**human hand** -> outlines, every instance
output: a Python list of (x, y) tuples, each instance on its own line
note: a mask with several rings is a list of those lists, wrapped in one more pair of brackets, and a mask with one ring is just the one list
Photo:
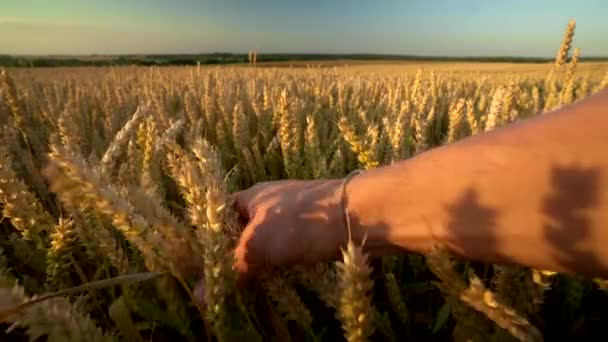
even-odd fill
[(242, 280), (256, 276), (263, 268), (277, 267), (331, 260), (339, 256), (341, 244), (345, 242), (347, 238), (343, 220), (343, 213), (341, 203), (341, 193), (342, 179), (330, 180), (300, 181), (291, 180), (260, 183), (248, 189), (235, 194), (235, 203), (236, 209), (245, 221), (246, 225), (235, 251), (235, 262), (234, 267)]

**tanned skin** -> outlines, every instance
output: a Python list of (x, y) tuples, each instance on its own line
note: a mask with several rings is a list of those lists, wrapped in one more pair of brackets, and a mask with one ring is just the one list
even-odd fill
[[(434, 244), (443, 244), (455, 255), (472, 260), (496, 263), (515, 263), (539, 269), (603, 277), (608, 277), (608, 89), (572, 105), (422, 153), (413, 158), (375, 169), (354, 177), (345, 188), (346, 205), (351, 218), (353, 239), (359, 244), (366, 235), (364, 249), (376, 256), (405, 252), (428, 253)], [(336, 259), (348, 236), (342, 206), (342, 178), (310, 181), (294, 180), (260, 183), (236, 194), (236, 206), (246, 226), (235, 252), (236, 258), (235, 268), (243, 279), (254, 277), (265, 267), (311, 263)]]

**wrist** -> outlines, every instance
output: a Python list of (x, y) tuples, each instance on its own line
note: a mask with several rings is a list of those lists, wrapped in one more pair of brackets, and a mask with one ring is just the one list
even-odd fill
[(345, 246), (350, 236), (355, 244), (362, 245), (364, 250), (374, 256), (379, 256), (387, 252), (392, 249), (388, 239), (388, 226), (380, 220), (375, 207), (383, 203), (376, 203), (372, 193), (374, 185), (372, 181), (373, 177), (368, 172), (351, 175), (343, 179), (342, 196), (342, 203), (343, 227), (344, 235), (343, 246)]
[(353, 241), (360, 244), (365, 240), (364, 249), (373, 256), (380, 256), (408, 251), (418, 253), (424, 253), (430, 250), (438, 237), (433, 232), (426, 217), (429, 213), (439, 214), (420, 204), (425, 203), (424, 194), (429, 188), (426, 181), (416, 172), (413, 160), (375, 169), (351, 178), (344, 190), (350, 218)]

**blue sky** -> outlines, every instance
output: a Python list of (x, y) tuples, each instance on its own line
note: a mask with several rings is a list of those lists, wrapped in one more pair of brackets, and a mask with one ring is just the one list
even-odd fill
[(0, 54), (75, 54), (241, 52), (257, 47), (260, 52), (319, 53), (363, 53), (464, 56), (554, 56), (568, 20), (574, 17), (578, 22), (573, 46), (581, 48), (583, 56), (608, 56), (608, 0), (459, 0), (412, 1), (408, 0), (310, 0), (306, 1), (244, 0), (0, 0)]

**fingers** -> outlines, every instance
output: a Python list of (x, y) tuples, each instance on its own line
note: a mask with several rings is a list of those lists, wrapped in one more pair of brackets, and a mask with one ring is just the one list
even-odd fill
[(248, 189), (234, 193), (234, 206), (239, 215), (242, 219), (240, 223), (246, 226), (241, 236), (235, 252), (235, 262), (233, 266), (239, 277), (239, 282), (245, 282), (256, 276), (265, 268), (281, 262), (281, 258), (284, 253), (279, 252), (275, 249), (276, 245), (273, 227), (269, 226), (264, 227), (262, 223), (265, 216), (255, 212), (260, 208), (264, 206), (276, 199), (277, 194), (289, 186), (289, 182), (262, 182)]
[(243, 232), (243, 233), (235, 250), (235, 262), (232, 268), (237, 272), (238, 282), (241, 284), (245, 283), (256, 277), (267, 266), (267, 249), (262, 235), (264, 234), (263, 230), (257, 228), (257, 222), (250, 222)]

